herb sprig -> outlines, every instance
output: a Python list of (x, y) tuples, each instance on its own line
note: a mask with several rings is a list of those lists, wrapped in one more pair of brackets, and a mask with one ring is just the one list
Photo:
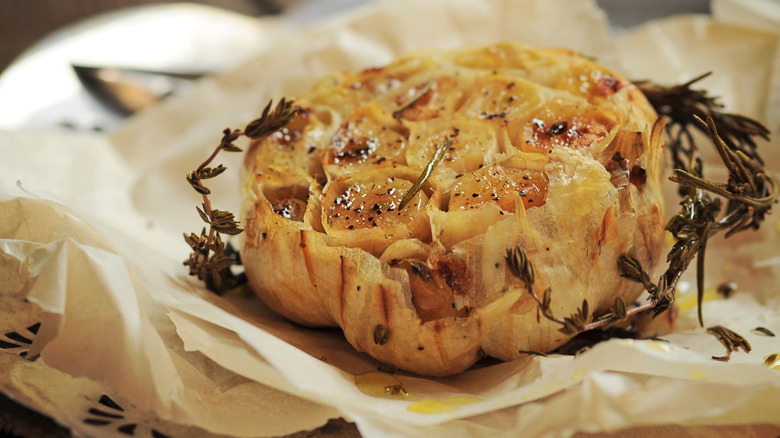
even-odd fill
[(566, 334), (573, 334), (590, 329), (591, 316), (587, 300), (583, 300), (582, 306), (574, 313), (568, 317), (563, 318), (559, 318), (554, 315), (550, 307), (552, 300), (552, 289), (548, 287), (544, 292), (541, 299), (534, 290), (535, 277), (533, 265), (527, 256), (526, 252), (518, 246), (507, 250), (505, 258), (508, 268), (511, 274), (522, 281), (531, 295), (537, 303), (537, 322), (540, 322), (540, 315), (551, 321), (561, 325), (560, 331)]
[[(674, 171), (669, 180), (680, 185), (678, 191), (682, 198), (680, 212), (671, 218), (666, 227), (677, 240), (667, 256), (668, 267), (655, 284), (638, 260), (628, 255), (620, 256), (617, 262), (623, 277), (642, 284), (649, 295), (649, 303), (627, 309), (622, 299), (617, 298), (614, 306), (607, 314), (599, 316), (590, 315), (587, 301), (569, 317), (557, 318), (550, 309), (551, 289), (547, 289), (541, 299), (533, 290), (533, 267), (523, 250), (518, 247), (508, 250), (505, 258), (511, 274), (523, 281), (538, 305), (537, 320), (540, 314), (561, 325), (560, 332), (572, 334), (607, 326), (646, 311), (652, 311), (654, 317), (666, 311), (674, 302), (677, 282), (696, 258), (698, 313), (699, 323), (703, 326), (702, 304), (704, 291), (704, 264), (708, 240), (718, 233), (725, 232), (725, 238), (749, 229), (758, 229), (777, 201), (778, 188), (757, 151), (757, 138), (769, 139), (769, 130), (758, 122), (746, 117), (721, 111), (722, 105), (705, 91), (691, 89), (692, 85), (710, 74), (706, 73), (682, 85), (663, 86), (645, 82), (637, 83), (659, 115), (667, 119), (666, 130), (669, 141), (667, 147), (672, 156)], [(729, 173), (728, 180), (722, 183), (708, 181), (703, 176), (703, 166), (693, 129), (707, 134)], [(739, 346), (749, 352), (750, 347), (741, 341), (741, 336), (723, 327), (717, 326), (708, 331), (732, 342), (726, 346), (731, 351)], [(725, 210), (721, 216), (722, 198), (726, 200)]]
[[(674, 300), (676, 286), (682, 274), (696, 257), (697, 306), (699, 323), (703, 326), (702, 304), (704, 291), (705, 256), (708, 240), (715, 235), (725, 231), (725, 238), (749, 229), (758, 229), (776, 201), (778, 192), (777, 184), (763, 166), (763, 161), (757, 151), (757, 138), (769, 140), (769, 130), (760, 123), (744, 116), (723, 112), (722, 105), (705, 91), (692, 89), (692, 85), (711, 74), (707, 73), (680, 85), (667, 87), (641, 81), (638, 85), (658, 113), (669, 120), (666, 129), (669, 140), (667, 146), (673, 158), (674, 170), (670, 180), (679, 184), (679, 192), (682, 197), (680, 213), (671, 218), (666, 228), (677, 240), (667, 257), (668, 266), (655, 288), (646, 283), (645, 288), (650, 293), (654, 316), (670, 307)], [(726, 183), (716, 183), (704, 179), (703, 166), (692, 129), (705, 133), (717, 151), (729, 174)], [(635, 280), (636, 273), (623, 269), (625, 276)], [(725, 210), (721, 216), (722, 198), (726, 200)], [(624, 263), (621, 268), (629, 265)]]
[(275, 108), (271, 111), (273, 101), (269, 101), (259, 118), (249, 123), (244, 130), (224, 129), (221, 141), (209, 157), (194, 170), (187, 174), (186, 179), (193, 189), (202, 195), (202, 205), (196, 209), (200, 217), (207, 225), (199, 234), (194, 233), (184, 234), (184, 239), (193, 251), (183, 265), (188, 266), (190, 275), (196, 276), (203, 281), (208, 289), (216, 293), (220, 294), (245, 282), (246, 278), (244, 274), (236, 274), (231, 270), (232, 266), (241, 264), (240, 255), (230, 244), (223, 241), (221, 234), (236, 235), (243, 231), (233, 213), (214, 208), (209, 197), (211, 191), (204, 184), (204, 180), (215, 178), (228, 169), (221, 164), (215, 167), (210, 166), (220, 152), (243, 152), (234, 142), (243, 136), (255, 140), (267, 137), (290, 122), (300, 109), (291, 102), (281, 99)]
[[(689, 266), (696, 258), (697, 308), (699, 323), (704, 326), (702, 308), (704, 289), (705, 255), (709, 239), (724, 231), (726, 238), (749, 229), (758, 229), (776, 201), (778, 192), (777, 184), (765, 168), (757, 150), (757, 138), (769, 139), (769, 130), (758, 122), (746, 117), (721, 111), (722, 105), (704, 90), (693, 90), (691, 86), (711, 73), (706, 73), (684, 84), (667, 87), (643, 82), (637, 83), (658, 113), (668, 119), (666, 130), (669, 141), (667, 147), (672, 155), (674, 170), (670, 180), (678, 184), (681, 197), (681, 211), (670, 219), (666, 227), (676, 240), (667, 257), (668, 267), (656, 283), (649, 282), (649, 277), (637, 260), (624, 255), (617, 261), (624, 277), (642, 283), (650, 296), (650, 303), (635, 310), (639, 311), (652, 309), (654, 317), (668, 309), (675, 301), (676, 285)], [(716, 183), (703, 178), (703, 166), (693, 129), (706, 134), (717, 151), (729, 174), (726, 183)], [(725, 211), (720, 215), (723, 206), (721, 198), (726, 200)]]

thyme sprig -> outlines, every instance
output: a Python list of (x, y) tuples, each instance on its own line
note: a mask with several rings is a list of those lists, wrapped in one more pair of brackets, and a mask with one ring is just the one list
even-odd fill
[(203, 281), (209, 290), (220, 294), (245, 282), (246, 278), (244, 274), (236, 274), (231, 270), (232, 266), (241, 264), (240, 255), (230, 244), (223, 241), (221, 234), (236, 235), (243, 231), (233, 213), (214, 208), (209, 197), (211, 191), (204, 184), (204, 180), (215, 178), (228, 170), (221, 164), (215, 167), (209, 167), (221, 151), (238, 152), (243, 150), (233, 143), (243, 136), (255, 140), (267, 137), (290, 122), (299, 109), (292, 102), (281, 99), (272, 112), (272, 101), (269, 102), (263, 111), (261, 117), (249, 123), (244, 130), (224, 129), (221, 141), (209, 157), (194, 170), (187, 174), (186, 179), (193, 189), (202, 195), (202, 205), (196, 209), (200, 217), (207, 225), (199, 234), (194, 233), (184, 234), (184, 239), (193, 251), (183, 263), (189, 267), (189, 273)]
[(589, 325), (591, 317), (587, 300), (583, 300), (582, 306), (575, 312), (569, 316), (564, 318), (555, 317), (550, 307), (552, 300), (552, 289), (548, 287), (543, 294), (541, 299), (534, 290), (535, 277), (533, 265), (522, 248), (516, 246), (507, 250), (505, 260), (510, 273), (524, 283), (529, 293), (537, 303), (537, 322), (540, 322), (540, 314), (547, 319), (560, 325), (559, 331), (566, 334), (574, 334), (589, 329)]
[(628, 310), (622, 298), (616, 297), (615, 303), (608, 313), (598, 316), (591, 314), (588, 301), (584, 299), (581, 306), (568, 317), (560, 318), (555, 316), (551, 310), (552, 296), (552, 290), (549, 286), (540, 298), (534, 290), (535, 275), (533, 265), (522, 248), (516, 246), (506, 251), (505, 260), (510, 273), (524, 283), (529, 293), (537, 303), (537, 323), (540, 319), (540, 315), (551, 321), (560, 325), (559, 331), (565, 334), (573, 335), (578, 333), (608, 326), (617, 322), (625, 320), (636, 314), (650, 309), (653, 305), (639, 306)]
[(712, 359), (722, 361), (727, 361), (731, 358), (731, 353), (737, 351), (741, 348), (744, 352), (748, 353), (753, 349), (749, 343), (745, 338), (733, 331), (723, 326), (719, 325), (707, 328), (707, 332), (716, 336), (721, 343), (726, 347), (728, 353), (724, 356), (712, 356)]

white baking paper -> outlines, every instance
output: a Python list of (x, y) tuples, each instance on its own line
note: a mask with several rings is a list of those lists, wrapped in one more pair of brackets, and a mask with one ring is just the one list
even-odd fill
[[(202, 227), (194, 208), (200, 202), (183, 177), (212, 151), (225, 127), (238, 128), (258, 115), (269, 98), (301, 93), (317, 78), (335, 70), (352, 70), (382, 64), (410, 50), (428, 47), (454, 47), (507, 40), (573, 48), (635, 78), (674, 84), (713, 69), (715, 73), (703, 82), (731, 109), (757, 118), (773, 129), (779, 128), (780, 35), (768, 30), (716, 22), (705, 16), (678, 17), (648, 24), (611, 41), (605, 15), (589, 1), (417, 1), (399, 0), (376, 4), (329, 19), (315, 27), (282, 34), (275, 46), (226, 74), (203, 80), (194, 91), (138, 115), (111, 136), (34, 132), (2, 132), (0, 141), (0, 308), (4, 333), (21, 332), (41, 321), (31, 346), (20, 345), (35, 362), (22, 359), (14, 349), (0, 350), (0, 387), (5, 393), (53, 417), (80, 435), (120, 435), (121, 420), (104, 426), (85, 421), (103, 393), (119, 401), (147, 427), (170, 432), (270, 437), (318, 427), (338, 415), (355, 422), (363, 436), (499, 435), (566, 436), (578, 431), (595, 432), (650, 425), (780, 424), (780, 373), (761, 364), (767, 354), (780, 352), (780, 342), (750, 330), (761, 325), (780, 335), (780, 228), (775, 214), (761, 231), (711, 243), (708, 253), (708, 289), (726, 280), (739, 282), (734, 298), (705, 302), (706, 326), (724, 325), (744, 335), (754, 347), (751, 353), (736, 352), (728, 364), (710, 359), (726, 353), (716, 339), (697, 326), (685, 283), (680, 292), (680, 316), (672, 332), (661, 341), (610, 340), (578, 356), (530, 357), (507, 363), (485, 362), (455, 377), (430, 378), (398, 373), (402, 386), (419, 400), (452, 408), (446, 412), (423, 414), (407, 409), (413, 401), (378, 398), (364, 394), (354, 385), (354, 375), (375, 370), (379, 363), (350, 347), (337, 330), (315, 330), (297, 326), (270, 312), (260, 301), (239, 291), (225, 297), (212, 296), (190, 277), (181, 262), (189, 250), (180, 235)], [(239, 210), (238, 154), (218, 157), (230, 170), (211, 185), (217, 209)], [(777, 140), (760, 146), (770, 168), (776, 171), (780, 153)], [(451, 400), (465, 397), (471, 402), (459, 405)], [(671, 198), (666, 211), (675, 212), (675, 201)]]

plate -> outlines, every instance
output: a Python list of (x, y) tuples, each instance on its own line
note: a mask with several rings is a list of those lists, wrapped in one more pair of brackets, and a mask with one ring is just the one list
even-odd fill
[(209, 6), (183, 3), (140, 6), (97, 16), (63, 29), (46, 38), (21, 56), (0, 77), (0, 129), (43, 129), (63, 127), (81, 130), (112, 130), (122, 123), (123, 117), (108, 110), (87, 93), (71, 68), (71, 64), (130, 66), (141, 69), (187, 71), (223, 71), (260, 50), (270, 41), (276, 30), (274, 19), (251, 17)]

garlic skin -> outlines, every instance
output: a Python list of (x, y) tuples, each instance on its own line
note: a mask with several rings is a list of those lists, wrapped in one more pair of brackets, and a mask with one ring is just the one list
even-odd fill
[[(664, 220), (661, 195), (662, 124), (640, 90), (620, 76), (570, 51), (506, 43), (458, 50), (430, 50), (408, 55), (385, 67), (327, 77), (295, 102), (303, 109), (288, 127), (250, 147), (245, 158), (242, 215), (245, 228), (242, 257), (252, 289), (275, 311), (303, 325), (341, 327), (349, 343), (379, 360), (419, 374), (441, 376), (462, 372), (486, 354), (506, 361), (519, 357), (522, 350), (550, 351), (570, 338), (545, 317), (537, 322), (537, 305), (523, 284), (509, 273), (504, 258), (507, 249), (520, 246), (535, 266), (535, 291), (552, 288), (552, 312), (560, 318), (572, 314), (586, 298), (595, 314), (605, 313), (619, 296), (632, 303), (642, 291), (642, 285), (620, 278), (616, 260), (623, 253), (637, 258), (650, 273), (658, 261), (663, 244)], [(419, 193), (401, 210), (398, 204), (446, 138), (452, 142)]]

